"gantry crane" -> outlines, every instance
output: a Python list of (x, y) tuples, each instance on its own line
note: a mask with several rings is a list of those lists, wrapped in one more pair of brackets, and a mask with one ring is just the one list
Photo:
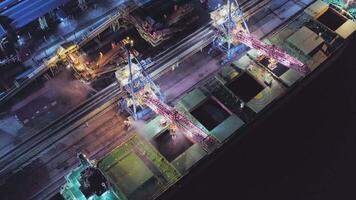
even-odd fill
[(133, 42), (128, 36), (122, 42), (126, 51), (127, 57), (127, 66), (123, 68), (116, 71), (116, 76), (119, 82), (121, 88), (126, 90), (129, 94), (129, 98), (121, 100), (120, 104), (125, 110), (129, 112), (132, 117), (136, 120), (142, 118), (137, 115), (137, 107), (141, 105), (136, 101), (136, 92), (140, 90), (146, 86), (144, 85), (148, 85), (154, 89), (159, 96), (162, 96), (159, 90), (159, 87), (154, 83), (150, 77), (145, 71), (146, 66), (149, 61), (141, 61), (137, 58), (135, 53), (132, 52)]
[[(241, 19), (245, 30), (249, 33), (249, 29), (245, 18), (241, 9), (237, 1), (235, 0), (228, 0), (226, 5), (224, 5), (215, 11), (211, 13), (211, 17), (213, 21), (213, 25), (218, 28), (221, 33), (217, 34), (213, 41), (213, 48), (217, 48), (225, 52), (227, 56), (225, 62), (230, 62), (234, 54), (239, 52), (247, 48), (246, 46), (240, 44), (236, 46), (232, 47), (232, 31), (235, 27), (237, 25), (236, 21)], [(223, 45), (227, 42), (227, 46)]]
[[(208, 151), (213, 148), (214, 148), (217, 143), (216, 139), (212, 137), (205, 133), (202, 129), (197, 126), (189, 119), (183, 114), (174, 108), (164, 103), (162, 95), (159, 88), (145, 71), (145, 66), (134, 55), (135, 62), (139, 65), (140, 69), (137, 69), (137, 65), (132, 63), (131, 60), (130, 48), (131, 48), (134, 42), (127, 37), (124, 42), (128, 57), (128, 64), (129, 76), (126, 89), (129, 91), (133, 106), (133, 110), (132, 114), (134, 119), (137, 120), (138, 119), (136, 111), (137, 106), (146, 106), (156, 113), (161, 115), (171, 124), (180, 129), (187, 138), (194, 143), (200, 143), (202, 147)], [(134, 84), (138, 81), (143, 84)]]
[[(227, 50), (227, 59), (229, 60), (232, 58), (234, 51), (231, 46), (233, 45), (243, 44), (251, 48), (257, 49), (260, 53), (286, 66), (287, 67), (295, 70), (302, 74), (306, 74), (310, 72), (309, 68), (297, 59), (288, 54), (276, 46), (267, 44), (251, 34), (249, 30), (245, 19), (242, 11), (239, 5), (236, 0), (232, 1), (228, 0), (227, 5), (219, 11), (213, 14), (212, 17), (215, 22), (214, 25), (218, 27), (223, 32), (222, 36), (226, 38), (228, 45)], [(239, 26), (237, 22), (240, 18), (243, 23), (244, 27)], [(221, 38), (219, 45), (222, 45)]]
[(297, 71), (302, 74), (306, 74), (310, 71), (309, 68), (297, 59), (291, 56), (279, 48), (273, 45), (270, 45), (263, 42), (256, 37), (242, 30), (235, 29), (232, 34), (234, 39), (236, 42), (240, 42), (252, 48), (259, 50), (259, 52), (271, 58), (284, 65)]
[(189, 119), (183, 114), (173, 107), (169, 106), (156, 96), (154, 92), (148, 88), (146, 88), (137, 93), (137, 96), (139, 100), (150, 108), (155, 112), (163, 116), (169, 123), (174, 125), (181, 130), (184, 135), (193, 143), (200, 143), (202, 147), (208, 151), (214, 148), (217, 143), (217, 140), (205, 133), (202, 129), (197, 126)]

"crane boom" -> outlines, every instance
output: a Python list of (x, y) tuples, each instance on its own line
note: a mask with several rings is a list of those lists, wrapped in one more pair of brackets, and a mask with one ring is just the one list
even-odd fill
[(140, 93), (139, 96), (143, 102), (155, 112), (161, 115), (167, 119), (173, 124), (177, 125), (187, 137), (190, 140), (194, 143), (199, 142), (204, 148), (208, 149), (218, 142), (212, 137), (208, 136), (205, 132), (195, 125), (185, 116), (176, 110), (175, 108), (171, 107), (163, 102), (151, 92), (147, 92), (145, 93)]
[(291, 56), (282, 50), (277, 47), (276, 46), (267, 44), (263, 42), (256, 37), (240, 29), (239, 30), (235, 29), (233, 32), (233, 39), (235, 39), (235, 42), (240, 42), (250, 47), (250, 48), (254, 48), (258, 50), (263, 54), (269, 57), (274, 59), (289, 68), (291, 68), (303, 74), (306, 74), (310, 72), (310, 69), (300, 61), (297, 59)]

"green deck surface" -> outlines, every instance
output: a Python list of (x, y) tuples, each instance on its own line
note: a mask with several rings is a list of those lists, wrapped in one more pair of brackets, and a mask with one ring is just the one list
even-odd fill
[(173, 161), (172, 162), (173, 165), (177, 168), (179, 172), (183, 174), (188, 172), (191, 167), (195, 165), (198, 161), (204, 157), (207, 153), (199, 144), (195, 144), (192, 146), (183, 153)]
[(98, 163), (98, 166), (103, 172), (109, 181), (114, 187), (116, 191), (126, 198), (134, 199), (138, 199), (144, 196), (156, 196), (173, 184), (182, 176), (149, 142), (144, 139), (136, 135), (135, 135), (125, 143), (115, 149)]
[(212, 135), (216, 138), (221, 142), (223, 142), (237, 131), (240, 127), (244, 125), (244, 123), (240, 118), (235, 115), (231, 115), (219, 125), (213, 129), (210, 133)]
[(137, 155), (131, 152), (119, 161), (106, 171), (110, 178), (112, 182), (116, 185), (128, 196), (141, 185), (151, 178), (153, 174), (147, 166), (143, 162)]
[(161, 126), (161, 122), (160, 121), (163, 117), (161, 115), (157, 115), (157, 116), (146, 124), (145, 125), (145, 137), (149, 140), (153, 138), (158, 134), (165, 130), (168, 126), (168, 124), (165, 126)]

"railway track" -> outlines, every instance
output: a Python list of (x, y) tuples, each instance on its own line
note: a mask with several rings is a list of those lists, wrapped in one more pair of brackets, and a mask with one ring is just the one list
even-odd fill
[[(147, 68), (148, 72), (154, 80), (159, 78), (160, 76), (169, 71), (171, 66), (178, 63), (188, 57), (194, 54), (211, 43), (215, 35), (215, 30), (212, 25), (212, 21), (210, 21), (204, 25), (196, 31), (185, 38), (178, 43), (169, 48), (153, 58), (153, 64)], [(250, 17), (261, 9), (272, 1), (270, 0), (250, 0), (248, 1), (244, 1), (240, 3), (240, 7), (244, 12), (246, 18)]]
[[(84, 122), (83, 117), (91, 118), (90, 114), (96, 109), (105, 104), (112, 104), (124, 94), (119, 91), (117, 84), (111, 84), (111, 85), (90, 98), (73, 110), (67, 113), (39, 132), (39, 133), (18, 145), (0, 156), (0, 176), (3, 180), (8, 176), (16, 172), (17, 169), (25, 166), (29, 163), (50, 146), (56, 143), (69, 134), (71, 129), (72, 131)], [(152, 77), (157, 78), (170, 69), (170, 66), (195, 53), (203, 47), (207, 46), (212, 40), (215, 33), (210, 23), (209, 23), (171, 47), (154, 58), (154, 64), (148, 67), (148, 72)], [(53, 192), (57, 192), (59, 187), (63, 182), (63, 176), (59, 179), (32, 198), (37, 199), (41, 196), (45, 196), (49, 197)], [(252, 9), (257, 5), (265, 5), (266, 2), (270, 2), (270, 0), (257, 0), (253, 1), (244, 1), (241, 5), (242, 10), (243, 10), (250, 15), (258, 11)]]
[(82, 123), (91, 118), (96, 114), (92, 112), (104, 105), (109, 105), (114, 103), (124, 94), (120, 92), (116, 82), (88, 99), (77, 107), (64, 115), (40, 131), (35, 135), (11, 149), (2, 154), (0, 158), (0, 176), (3, 179), (14, 172), (18, 169), (27, 165), (41, 152), (62, 138), (66, 136), (69, 132), (77, 127)]
[[(57, 193), (60, 187), (64, 182), (63, 176), (58, 176), (56, 180), (51, 184), (50, 184), (45, 188), (30, 198), (33, 199), (45, 199), (50, 197)], [(117, 136), (112, 140), (111, 144), (107, 145), (111, 148), (105, 148), (107, 150), (116, 146), (121, 141), (125, 140), (130, 134), (131, 133), (127, 133), (125, 134), (121, 134)], [(95, 159), (96, 158), (98, 159), (105, 155), (106, 150), (105, 152), (104, 148), (101, 151), (97, 152), (93, 155), (89, 155), (90, 157)], [(54, 159), (55, 161), (58, 155), (59, 157), (61, 153), (60, 152), (57, 156), (53, 156), (53, 158), (46, 163), (44, 164), (47, 165), (51, 163), (49, 162), (54, 162)], [(113, 93), (113, 88), (111, 84), (109, 87), (104, 89), (109, 93)], [(163, 63), (170, 59), (170, 58), (166, 56), (160, 61)], [(53, 141), (53, 144), (57, 142), (62, 138), (66, 136), (68, 134), (66, 134), (57, 139)], [(99, 98), (97, 97), (87, 101), (91, 102), (94, 101)], [(70, 164), (74, 167), (77, 162), (77, 161)], [(115, 97), (111, 96), (106, 100), (109, 101), (110, 99)], [(67, 150), (62, 151), (62, 153), (66, 152), (70, 147), (69, 147), (65, 149)], [(76, 160), (76, 155), (74, 154), (72, 155), (75, 160)], [(183, 42), (183, 45), (190, 45), (184, 42)], [(182, 46), (177, 44), (178, 48)], [(71, 145), (75, 147), (76, 144)], [(187, 39), (183, 41), (188, 41), (188, 39)], [(32, 160), (30, 159), (26, 159), (30, 161)], [(78, 108), (75, 110), (80, 109), (82, 108)], [(46, 148), (42, 148), (43, 150)], [(69, 158), (67, 159), (71, 159), (73, 158)], [(40, 154), (40, 150), (39, 153), (37, 154)], [(32, 157), (35, 158), (35, 156)], [(174, 52), (174, 47), (173, 50)], [(66, 117), (61, 117), (64, 118)], [(73, 121), (75, 120), (70, 120)], [(51, 145), (46, 145), (49, 146)]]
[[(114, 99), (119, 99), (119, 90), (117, 84), (112, 84), (87, 100), (73, 110), (67, 113), (42, 130), (37, 134), (8, 151), (4, 153), (0, 156), (0, 177), (3, 177), (17, 168), (25, 165), (39, 153), (47, 147), (54, 143), (59, 139), (65, 136), (55, 133), (60, 133), (63, 129), (69, 126), (103, 104)], [(173, 46), (168, 50), (164, 52), (157, 57), (154, 65), (151, 66), (147, 69), (151, 76), (157, 78), (169, 69), (171, 65), (193, 54), (201, 48), (209, 44), (214, 36), (214, 32), (210, 22), (209, 23), (184, 39), (178, 44)], [(246, 1), (241, 4), (241, 8), (244, 10), (249, 9), (256, 5), (267, 1), (254, 0), (256, 1)]]
[[(52, 176), (49, 183), (43, 188), (31, 197), (30, 199), (46, 199), (52, 196), (59, 191), (61, 185), (63, 185), (65, 181), (63, 175), (69, 173), (73, 166), (77, 166), (79, 164), (79, 160), (77, 158), (76, 153), (67, 153), (77, 151), (78, 146), (80, 147), (84, 146), (86, 147), (90, 146), (95, 151), (91, 151), (86, 155), (93, 159), (98, 159), (106, 154), (119, 143), (123, 141), (127, 138), (128, 133), (125, 133), (124, 126), (122, 122), (125, 119), (118, 117), (114, 114), (110, 114), (110, 118), (105, 122), (101, 124), (97, 127), (71, 145), (66, 147), (61, 151), (46, 158), (43, 165), (48, 166), (54, 166), (59, 161), (64, 162), (69, 166), (66, 170), (62, 171), (60, 170)], [(110, 110), (114, 109), (114, 106), (109, 106), (108, 108), (95, 118), (100, 118), (104, 116)], [(104, 146), (101, 145), (103, 143), (107, 144)], [(100, 134), (100, 138), (96, 137)], [(111, 140), (107, 140), (108, 137)], [(97, 149), (98, 144), (99, 146)]]
[[(30, 198), (31, 200), (42, 199), (48, 199), (55, 195), (57, 193), (58, 193), (61, 187), (65, 182), (63, 175), (58, 175), (55, 181), (50, 184), (45, 188), (44, 188), (39, 192), (34, 195)], [(89, 156), (91, 160), (98, 160), (104, 156), (114, 148), (121, 144), (132, 136), (131, 132), (123, 134), (119, 134), (118, 136), (115, 136), (107, 146), (106, 148), (103, 148), (93, 154), (89, 155), (87, 156)], [(80, 163), (79, 162), (75, 154), (71, 159), (75, 160), (71, 164), (72, 166), (76, 166)], [(64, 173), (68, 174), (72, 168), (69, 169), (69, 170)]]

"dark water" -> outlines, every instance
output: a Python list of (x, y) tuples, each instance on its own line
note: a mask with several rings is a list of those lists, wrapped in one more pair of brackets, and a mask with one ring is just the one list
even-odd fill
[(283, 200), (304, 199), (320, 199), (324, 200), (335, 199), (345, 200), (356, 199), (356, 79), (356, 41), (354, 36), (352, 41), (344, 53), (333, 65), (329, 67), (313, 81), (271, 114), (266, 115), (265, 119), (261, 122), (240, 140), (232, 141), (207, 167), (195, 169), (190, 176), (182, 182), (179, 190), (168, 199), (239, 199), (243, 200), (252, 199), (279, 199)]

